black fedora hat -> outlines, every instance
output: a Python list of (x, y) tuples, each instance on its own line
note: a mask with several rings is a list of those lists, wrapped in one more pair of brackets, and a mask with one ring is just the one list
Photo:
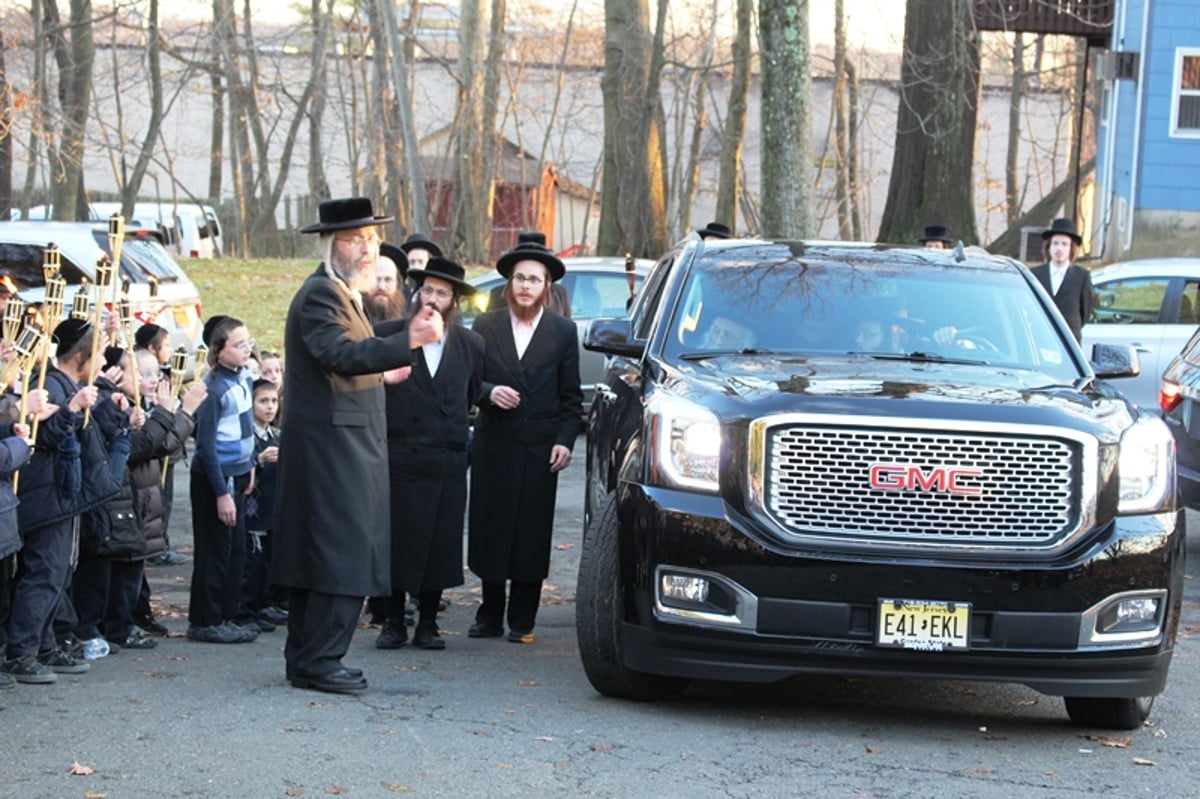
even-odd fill
[(459, 264), (451, 260), (439, 257), (433, 257), (428, 263), (424, 269), (412, 269), (408, 275), (420, 285), (424, 283), (425, 278), (432, 277), (444, 280), (453, 284), (461, 295), (469, 296), (476, 292), (476, 287), (465, 281), (465, 269)]
[(366, 227), (388, 223), (392, 221), (394, 217), (375, 215), (371, 199), (362, 197), (325, 200), (320, 203), (317, 223), (301, 228), (300, 233), (321, 233)]
[(1051, 226), (1042, 232), (1042, 239), (1047, 240), (1056, 235), (1065, 235), (1071, 238), (1076, 245), (1082, 245), (1083, 241), (1082, 237), (1077, 231), (1076, 226), (1073, 220), (1068, 218), (1058, 218), (1052, 221)]
[(497, 260), (496, 270), (507, 279), (511, 277), (513, 269), (517, 263), (526, 260), (535, 260), (546, 266), (550, 273), (552, 283), (559, 280), (565, 275), (565, 267), (562, 261), (548, 249), (544, 246), (531, 242), (519, 244), (506, 252)]
[(400, 247), (406, 254), (413, 249), (423, 249), (427, 251), (434, 257), (444, 257), (444, 253), (438, 245), (425, 235), (420, 233), (413, 233), (407, 237)]
[(713, 237), (721, 239), (727, 239), (733, 237), (733, 232), (728, 226), (718, 222), (713, 221), (708, 223), (706, 227), (698, 229), (695, 232), (702, 238), (709, 237)]
[(379, 250), (379, 255), (389, 257), (395, 264), (399, 274), (399, 280), (402, 284), (409, 274), (409, 264), (407, 255), (401, 248), (391, 244), (385, 243), (381, 243)]
[(924, 229), (924, 235), (918, 240), (922, 243), (930, 241), (940, 241), (948, 244), (952, 244), (954, 240), (950, 237), (946, 227), (939, 225), (927, 225)]

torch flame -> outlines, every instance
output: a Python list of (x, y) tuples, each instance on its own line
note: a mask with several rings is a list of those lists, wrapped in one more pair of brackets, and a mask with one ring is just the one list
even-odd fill
[(16, 295), (18, 292), (18, 288), (9, 274), (6, 273), (0, 276), (0, 285), (11, 294)]

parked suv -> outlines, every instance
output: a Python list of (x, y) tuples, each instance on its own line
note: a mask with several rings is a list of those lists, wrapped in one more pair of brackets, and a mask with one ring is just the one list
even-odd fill
[(1176, 504), (1175, 452), (1171, 436), (1154, 409), (1143, 412), (1102, 379), (1130, 376), (1139, 368), (1133, 347), (1097, 345), (1091, 365), (1025, 266), (975, 250), (951, 252), (870, 245), (761, 241), (701, 242), (690, 238), (656, 264), (627, 320), (593, 320), (584, 346), (614, 356), (606, 378), (598, 387), (588, 424), (585, 526), (577, 592), (577, 631), (583, 666), (592, 685), (604, 695), (644, 700), (680, 691), (692, 679), (770, 682), (810, 672), (1016, 682), (1064, 699), (1070, 719), (1085, 725), (1132, 728), (1141, 724), (1166, 682), (1181, 606), (1186, 524)]

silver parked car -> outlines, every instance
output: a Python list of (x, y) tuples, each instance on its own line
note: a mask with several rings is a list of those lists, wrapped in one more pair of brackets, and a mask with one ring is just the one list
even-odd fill
[[(580, 342), (591, 319), (627, 316), (627, 304), (655, 263), (648, 259), (637, 259), (634, 263), (634, 283), (632, 290), (627, 277), (624, 257), (569, 257), (562, 259), (567, 272), (560, 282), (567, 292), (572, 320), (577, 323)], [(478, 314), (489, 308), (492, 292), (504, 283), (504, 278), (494, 271), (469, 281), (479, 290), (471, 301), (464, 300), (461, 307), (464, 324), (469, 327)], [(585, 413), (589, 407), (595, 386), (605, 375), (605, 357), (600, 354), (580, 348), (580, 375), (584, 398)]]
[(1086, 355), (1095, 343), (1132, 345), (1139, 354), (1141, 373), (1138, 377), (1118, 380), (1112, 383), (1137, 405), (1149, 409), (1159, 408), (1160, 381), (1168, 365), (1189, 340), (1200, 322), (1200, 258), (1162, 258), (1121, 262), (1097, 269), (1092, 274), (1095, 302), (1091, 321), (1083, 327), (1083, 349)]

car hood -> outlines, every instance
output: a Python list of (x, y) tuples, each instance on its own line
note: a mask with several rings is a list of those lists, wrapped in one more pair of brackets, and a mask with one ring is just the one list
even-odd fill
[(665, 368), (661, 388), (707, 406), (724, 419), (794, 412), (970, 419), (1064, 425), (1092, 432), (1103, 440), (1115, 441), (1132, 420), (1134, 409), (1116, 393), (1103, 387), (1080, 389), (1045, 373), (993, 366), (883, 360), (857, 356), (837, 358), (738, 356), (677, 363)]

